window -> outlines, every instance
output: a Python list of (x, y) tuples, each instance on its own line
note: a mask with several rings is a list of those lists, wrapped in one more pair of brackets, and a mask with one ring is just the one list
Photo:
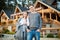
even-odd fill
[(18, 19), (20, 18), (19, 16)]
[(2, 17), (2, 19), (7, 20), (7, 18), (4, 14)]
[(5, 16), (2, 16), (2, 19), (5, 19)]
[(13, 19), (13, 16), (9, 17), (12, 19)]
[(17, 7), (16, 12), (17, 13), (21, 12), (20, 11)]
[(5, 17), (5, 20), (7, 20), (7, 17)]
[(16, 15), (14, 15), (14, 19), (16, 19)]

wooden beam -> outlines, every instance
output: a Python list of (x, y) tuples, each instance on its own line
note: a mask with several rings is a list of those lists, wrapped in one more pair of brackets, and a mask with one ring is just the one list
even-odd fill
[(40, 3), (44, 5), (57, 12), (58, 13), (60, 13), (60, 11), (59, 11), (52, 7), (46, 4), (41, 1), (39, 1)]
[(44, 9), (42, 10), (37, 11), (41, 13), (42, 13), (42, 11), (45, 13), (54, 13), (53, 10), (49, 9)]
[(42, 8), (42, 18), (44, 18), (44, 13)]
[(41, 28), (41, 30), (60, 30), (60, 28)]
[(51, 16), (51, 12), (50, 15), (50, 19), (52, 19)]
[(56, 21), (57, 19), (57, 14), (56, 16)]

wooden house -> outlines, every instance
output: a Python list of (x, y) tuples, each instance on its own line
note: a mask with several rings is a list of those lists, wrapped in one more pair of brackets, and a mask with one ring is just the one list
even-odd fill
[[(43, 27), (42, 27), (42, 32), (41, 32), (44, 36), (46, 33), (54, 33), (55, 32), (55, 33), (58, 33), (58, 30), (60, 30), (60, 11), (55, 8), (53, 6), (49, 6), (52, 5), (54, 2), (52, 0), (49, 0), (53, 2), (51, 4), (50, 3), (49, 4), (42, 1), (42, 0), (37, 0), (36, 3), (34, 4), (34, 7), (35, 7), (36, 11), (38, 11), (40, 13), (43, 20)], [(50, 4), (50, 5), (49, 4)], [(55, 5), (56, 5), (56, 4)]]

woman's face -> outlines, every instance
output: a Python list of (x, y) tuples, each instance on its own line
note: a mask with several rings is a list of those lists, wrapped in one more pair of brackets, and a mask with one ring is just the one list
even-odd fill
[(27, 18), (25, 17), (27, 17), (27, 13), (25, 11), (23, 14), (23, 17)]

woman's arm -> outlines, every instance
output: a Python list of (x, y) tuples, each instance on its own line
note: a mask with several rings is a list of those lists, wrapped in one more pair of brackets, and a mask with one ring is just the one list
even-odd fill
[(19, 18), (16, 24), (16, 31), (18, 31), (19, 23), (19, 21), (22, 19)]
[(27, 26), (29, 26), (29, 19), (27, 17)]

